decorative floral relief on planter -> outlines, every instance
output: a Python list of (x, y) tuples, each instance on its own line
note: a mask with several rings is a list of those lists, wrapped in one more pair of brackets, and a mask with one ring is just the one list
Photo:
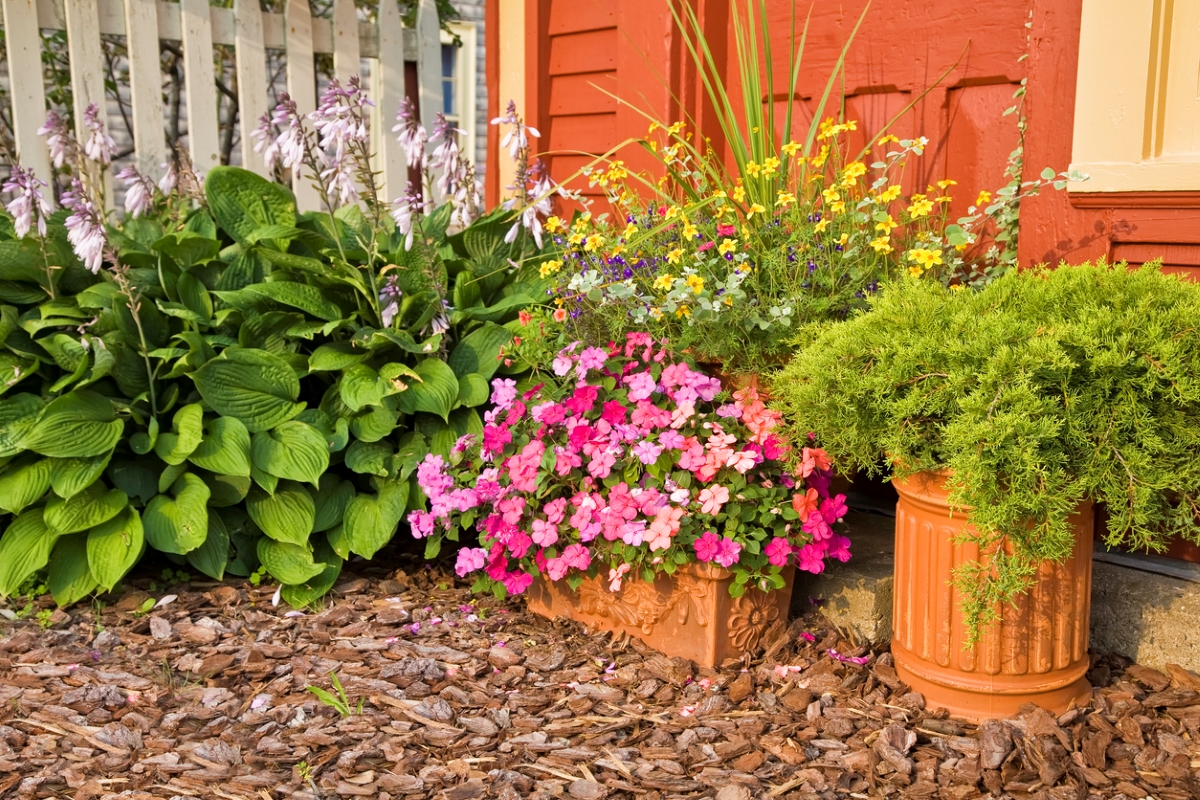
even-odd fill
[(721, 568), (705, 564), (693, 564), (681, 569), (673, 576), (660, 576), (653, 584), (638, 580), (626, 580), (620, 590), (611, 593), (608, 582), (601, 577), (586, 578), (576, 593), (564, 582), (535, 581), (527, 594), (530, 611), (549, 618), (563, 616), (596, 628), (631, 635), (670, 656), (681, 656), (704, 666), (715, 666), (729, 658), (737, 658), (773, 641), (786, 627), (794, 570), (785, 569), (786, 588), (768, 593), (751, 587), (738, 599), (728, 596), (733, 574)]

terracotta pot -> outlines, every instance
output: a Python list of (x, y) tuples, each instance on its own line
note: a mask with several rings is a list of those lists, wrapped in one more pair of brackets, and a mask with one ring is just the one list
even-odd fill
[(786, 627), (794, 574), (792, 567), (785, 570), (786, 588), (767, 593), (752, 587), (740, 598), (731, 598), (728, 592), (733, 574), (712, 564), (691, 564), (670, 576), (660, 575), (653, 584), (627, 576), (621, 591), (610, 593), (608, 582), (601, 577), (586, 579), (576, 593), (564, 581), (551, 582), (536, 578), (528, 593), (528, 609), (547, 618), (563, 616), (596, 628), (633, 636), (669, 656), (680, 656), (710, 668), (772, 642)]
[(951, 515), (943, 473), (922, 473), (892, 483), (897, 490), (893, 656), (900, 679), (925, 696), (928, 708), (946, 707), (954, 716), (974, 721), (1014, 715), (1024, 703), (1033, 703), (1057, 714), (1090, 698), (1091, 689), (1086, 680), (1091, 586), (1093, 507), (1087, 503), (1071, 519), (1077, 532), (1075, 551), (1063, 564), (1042, 563), (1033, 589), (1018, 599), (1016, 607), (1005, 605), (1000, 622), (985, 627), (977, 644), (967, 649), (967, 631), (961, 610), (962, 595), (951, 585), (953, 567), (978, 560), (981, 554), (976, 543), (955, 544), (952, 539), (971, 528), (962, 510)]

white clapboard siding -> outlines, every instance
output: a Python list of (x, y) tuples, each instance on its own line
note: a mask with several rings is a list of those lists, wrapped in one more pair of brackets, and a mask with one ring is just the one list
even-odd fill
[[(136, 168), (155, 178), (175, 143), (166, 142), (159, 40), (180, 43), (183, 56), (189, 152), (194, 166), (203, 173), (220, 164), (220, 132), (213, 58), (216, 44), (234, 47), (242, 165), (265, 175), (265, 162), (251, 135), (270, 106), (266, 50), (283, 50), (288, 90), (303, 117), (317, 106), (315, 54), (332, 54), (335, 74), (343, 82), (362, 71), (361, 59), (369, 59), (373, 166), (380, 176), (382, 199), (391, 199), (403, 193), (407, 180), (406, 156), (390, 131), (401, 100), (405, 95), (405, 61), (418, 62), (418, 112), (428, 127), (442, 106), (440, 39), (435, 0), (420, 0), (415, 29), (404, 29), (395, 0), (379, 0), (377, 23), (359, 21), (354, 0), (334, 0), (331, 18), (312, 17), (309, 0), (285, 0), (282, 13), (262, 11), (258, 0), (233, 0), (232, 8), (217, 8), (201, 0), (0, 0), (12, 83), (12, 116), (19, 160), (46, 180), (51, 174), (44, 142), (35, 133), (47, 115), (42, 82), (17, 78), (41, 70), (39, 28), (67, 31), (77, 137), (85, 140), (84, 111), (93, 101), (107, 115), (102, 35), (126, 37)], [(318, 209), (318, 195), (306, 175), (293, 186), (301, 209)], [(111, 170), (105, 174), (107, 196), (111, 197)]]

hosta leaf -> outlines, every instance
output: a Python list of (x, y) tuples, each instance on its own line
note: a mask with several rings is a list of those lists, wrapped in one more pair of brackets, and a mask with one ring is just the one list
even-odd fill
[(137, 511), (131, 507), (126, 507), (121, 513), (104, 523), (88, 531), (86, 548), (88, 568), (96, 581), (104, 590), (111, 590), (137, 561), (143, 550), (144, 536), (141, 518)]
[(341, 524), (344, 516), (345, 510), (356, 495), (356, 489), (351, 482), (342, 480), (332, 473), (328, 473), (321, 478), (319, 490), (314, 498), (315, 512), (314, 531), (326, 531)]
[(354, 347), (351, 342), (336, 342), (322, 345), (312, 352), (309, 358), (309, 369), (314, 372), (321, 371), (340, 371), (366, 360), (371, 356), (370, 352), (363, 348)]
[(454, 371), (445, 363), (437, 359), (426, 359), (419, 363), (416, 370), (421, 379), (421, 383), (414, 383), (405, 395), (410, 395), (416, 410), (435, 414), (448, 421), (449, 414), (456, 404), (459, 392), (458, 379)]
[(331, 548), (337, 555), (343, 559), (348, 559), (351, 554), (349, 541), (345, 533), (345, 525), (339, 524), (326, 532), (327, 539)]
[(187, 554), (188, 564), (215, 580), (223, 580), (229, 556), (230, 535), (222, 519), (218, 514), (211, 513), (208, 520), (208, 533), (203, 545)]
[(352, 412), (356, 412), (369, 405), (382, 405), (384, 394), (384, 386), (381, 382), (379, 375), (374, 369), (362, 364), (349, 367), (343, 374), (339, 386), (342, 401)]
[(203, 435), (203, 408), (198, 402), (181, 407), (175, 414), (173, 418), (174, 431), (159, 434), (154, 446), (155, 453), (167, 464), (173, 465), (182, 464), (201, 442)]
[(320, 575), (326, 567), (325, 563), (314, 562), (312, 554), (308, 550), (307, 543), (300, 545), (280, 542), (264, 537), (258, 541), (257, 552), (260, 561), (272, 576), (284, 584), (302, 584)]
[(34, 395), (26, 393), (20, 393), (0, 401), (0, 457), (14, 455), (22, 450), (21, 441), (34, 423), (43, 405), (41, 399)]
[[(268, 180), (244, 169), (228, 166), (219, 166), (209, 170), (205, 179), (205, 191), (210, 211), (217, 224), (239, 244), (248, 245), (250, 234), (266, 225), (294, 226), (296, 221), (296, 201), (290, 190), (280, 184)], [(286, 243), (277, 249), (286, 250)]]
[(277, 541), (306, 546), (315, 522), (315, 505), (311, 495), (301, 484), (285, 480), (277, 488), (273, 495), (259, 490), (252, 490), (247, 499), (246, 510), (250, 517), (267, 536)]
[(249, 477), (251, 465), (251, 438), (244, 424), (237, 418), (224, 416), (213, 419), (206, 423), (203, 437), (200, 443), (188, 456), (188, 460), (202, 468), (219, 474)]
[(153, 462), (153, 459), (135, 461), (124, 461), (113, 464), (108, 470), (109, 479), (115, 487), (122, 490), (131, 498), (142, 504), (146, 503), (159, 493), (157, 485), (159, 474), (147, 461)]
[(484, 404), (490, 396), (490, 392), (487, 380), (476, 372), (459, 377), (458, 403), (464, 406), (473, 407)]
[(227, 475), (220, 475), (204, 472), (202, 476), (211, 493), (209, 501), (210, 507), (227, 507), (239, 504), (247, 495), (252, 485), (251, 479), (245, 476)]
[(426, 439), (422, 434), (415, 432), (410, 432), (405, 434), (400, 438), (398, 448), (393, 462), (399, 473), (400, 480), (405, 481), (429, 452), (429, 447)]
[(342, 534), (349, 543), (349, 549), (354, 553), (368, 559), (372, 558), (394, 535), (402, 518), (404, 502), (396, 503), (397, 498), (394, 491), (385, 496), (364, 494), (357, 495), (347, 508), (344, 517)]
[(192, 375), (198, 390), (206, 402), (221, 415), (234, 417), (240, 420), (250, 432), (267, 430), (294, 417), (304, 409), (304, 404), (296, 402), (299, 395), (299, 380), (294, 370), (281, 358), (261, 350), (229, 348), (219, 357), (208, 362)]
[(369, 443), (361, 441), (356, 441), (347, 448), (345, 455), (345, 466), (357, 473), (385, 477), (389, 476), (389, 460), (393, 453), (391, 446), (383, 442)]
[(124, 492), (118, 489), (107, 490), (103, 484), (98, 482), (93, 484), (83, 491), (66, 500), (56, 496), (50, 498), (45, 508), (44, 519), (47, 526), (61, 534), (80, 532), (96, 526), (111, 519), (121, 512), (128, 505), (128, 497)]
[(333, 586), (341, 572), (343, 560), (334, 550), (331, 545), (324, 541), (318, 541), (314, 547), (313, 555), (314, 559), (324, 563), (325, 567), (320, 574), (300, 584), (284, 584), (281, 593), (282, 599), (294, 608), (298, 609), (307, 607), (326, 594)]
[(0, 538), (0, 597), (13, 596), (22, 586), (26, 579), (45, 566), (59, 534), (50, 530), (44, 523), (42, 508), (37, 508), (17, 516), (8, 526)]
[(450, 355), (448, 363), (458, 377), (474, 373), (478, 373), (485, 381), (490, 380), (500, 365), (498, 357), (502, 348), (511, 342), (512, 333), (503, 327), (491, 322), (486, 322), (461, 340)]
[(202, 479), (193, 474), (183, 474), (175, 483), (175, 496), (160, 495), (152, 499), (143, 513), (143, 526), (146, 539), (151, 546), (162, 552), (184, 555), (199, 547), (204, 541), (208, 531), (208, 514), (207, 503), (211, 492)]
[(42, 410), (37, 420), (20, 443), (25, 448), (51, 457), (86, 457), (103, 455), (113, 449), (119, 440), (124, 429), (124, 421), (117, 418), (113, 403), (103, 396), (89, 390), (76, 390), (54, 400)]
[(87, 544), (88, 537), (85, 533), (61, 537), (55, 545), (49, 566), (47, 584), (56, 603), (61, 607), (73, 604), (98, 588), (98, 582), (89, 570)]
[(260, 470), (280, 478), (310, 483), (316, 487), (321, 476), (329, 467), (329, 452), (327, 440), (319, 430), (303, 422), (293, 420), (284, 423), (270, 431), (255, 434), (252, 441), (252, 463)]
[(270, 282), (247, 285), (243, 291), (269, 299), (277, 303), (299, 309), (326, 321), (336, 321), (343, 317), (342, 311), (333, 303), (326, 299), (318, 287), (291, 281), (270, 281)]
[(107, 467), (111, 459), (111, 452), (101, 456), (85, 458), (51, 459), (51, 487), (56, 494), (63, 498), (70, 498), (93, 484), (101, 475)]
[(0, 509), (10, 513), (17, 514), (43, 497), (51, 486), (52, 460), (29, 456), (9, 464), (0, 475)]
[(399, 418), (399, 413), (386, 406), (372, 406), (354, 416), (350, 422), (350, 431), (355, 438), (367, 442), (373, 442), (381, 440), (395, 429)]

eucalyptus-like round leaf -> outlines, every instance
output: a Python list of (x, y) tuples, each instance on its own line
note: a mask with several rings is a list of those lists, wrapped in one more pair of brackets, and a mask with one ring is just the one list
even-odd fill
[(265, 537), (258, 541), (257, 552), (260, 561), (274, 578), (285, 584), (302, 584), (321, 574), (327, 566), (323, 563), (314, 561), (307, 544), (301, 545), (281, 542)]
[(273, 494), (253, 489), (247, 498), (246, 509), (250, 517), (267, 536), (280, 542), (306, 546), (315, 522), (315, 505), (312, 497), (305, 487), (293, 481), (282, 481)]
[(5, 467), (0, 475), (0, 508), (9, 513), (17, 514), (43, 497), (51, 486), (52, 460), (30, 455), (9, 464)]
[(152, 499), (143, 513), (143, 527), (146, 538), (151, 546), (162, 552), (184, 555), (199, 547), (204, 541), (208, 528), (208, 503), (210, 491), (202, 479), (193, 474), (183, 474), (175, 483), (175, 496), (171, 497), (164, 494)]
[(50, 498), (46, 505), (44, 518), (47, 525), (60, 534), (68, 534), (83, 531), (101, 524), (118, 515), (128, 505), (128, 497), (124, 492), (118, 489), (107, 490), (103, 483), (94, 483), (85, 490), (65, 500), (56, 496)]
[(202, 440), (188, 457), (189, 461), (202, 468), (218, 474), (249, 477), (251, 464), (251, 438), (244, 424), (236, 418), (223, 416), (211, 420), (206, 424)]
[(250, 432), (268, 430), (294, 417), (304, 409), (304, 404), (296, 402), (300, 389), (299, 380), (294, 370), (280, 357), (262, 350), (229, 348), (219, 357), (208, 362), (191, 375), (202, 397), (219, 414), (238, 418)]
[(104, 396), (89, 390), (76, 390), (57, 398), (46, 406), (20, 443), (22, 447), (47, 456), (63, 458), (100, 456), (112, 450), (118, 442), (124, 429), (124, 421), (117, 418), (114, 404)]
[(136, 510), (127, 506), (120, 514), (88, 531), (87, 536), (87, 563), (92, 576), (103, 589), (111, 590), (138, 560), (144, 547), (144, 534), (141, 518)]
[(260, 470), (284, 479), (306, 482), (317, 486), (321, 476), (329, 467), (329, 451), (327, 441), (320, 431), (305, 423), (293, 420), (283, 423), (270, 431), (257, 433), (253, 437), (251, 450), (253, 465)]

